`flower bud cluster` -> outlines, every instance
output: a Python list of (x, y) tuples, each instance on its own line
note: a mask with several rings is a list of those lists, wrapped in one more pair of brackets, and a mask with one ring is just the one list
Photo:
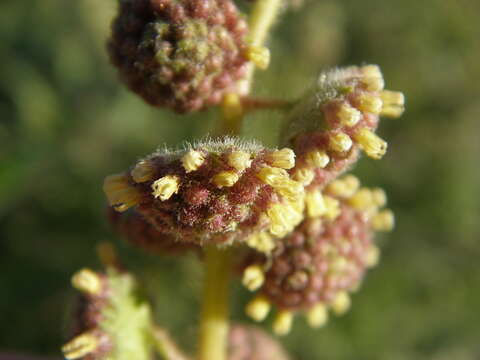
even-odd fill
[(304, 209), (304, 188), (300, 183), (292, 179), (287, 170), (295, 166), (295, 155), (291, 149), (272, 150), (266, 149), (255, 143), (243, 143), (229, 137), (216, 141), (206, 141), (179, 151), (159, 151), (140, 161), (127, 172), (107, 177), (104, 183), (104, 190), (111, 206), (117, 211), (122, 212), (132, 207), (160, 233), (169, 241), (172, 239), (201, 245), (208, 244), (228, 244), (245, 242), (250, 246), (262, 252), (268, 253), (274, 246), (274, 238), (283, 237), (302, 221)]
[(288, 360), (289, 358), (279, 342), (274, 339), (261, 329), (257, 327), (240, 325), (235, 325), (231, 327), (229, 335), (228, 354), (228, 360)]
[(357, 160), (359, 150), (363, 150), (370, 158), (379, 159), (386, 153), (387, 143), (375, 134), (380, 116), (397, 117), (401, 115), (404, 109), (404, 97), (402, 93), (384, 90), (384, 80), (380, 69), (375, 64), (358, 67), (355, 66), (331, 70), (321, 74), (314, 89), (298, 103), (290, 113), (282, 138), (283, 143), (293, 149), (297, 156), (296, 167), (291, 171), (295, 178), (312, 187), (322, 187), (338, 176)]
[(350, 175), (334, 181), (325, 189), (322, 202), (330, 203), (329, 209), (306, 218), (294, 231), (280, 241), (270, 257), (266, 261), (256, 258), (244, 271), (243, 284), (252, 291), (259, 290), (259, 294), (247, 307), (247, 313), (257, 321), (263, 320), (268, 314), (272, 304), (278, 307), (279, 311), (274, 322), (274, 331), (280, 335), (289, 332), (293, 319), (293, 314), (298, 311), (306, 312), (309, 323), (314, 327), (319, 327), (327, 321), (329, 308), (339, 315), (350, 307), (349, 293), (356, 290), (360, 285), (366, 270), (378, 262), (379, 251), (373, 242), (374, 231), (390, 231), (394, 221), (391, 210), (380, 210), (386, 204), (386, 196), (381, 189), (359, 188), (359, 181)]
[(239, 80), (245, 77), (248, 58), (248, 49), (244, 39), (248, 29), (247, 24), (232, 0), (121, 0), (119, 4), (119, 13), (112, 26), (112, 34), (108, 44), (111, 61), (118, 69), (122, 79), (130, 89), (152, 105), (162, 107), (168, 107), (179, 112), (187, 112), (200, 110), (210, 105), (217, 105), (227, 92), (239, 93)]
[(146, 303), (138, 298), (138, 293), (137, 285), (133, 277), (127, 273), (121, 273), (116, 270), (110, 269), (105, 273), (97, 273), (88, 269), (82, 269), (72, 277), (72, 285), (81, 292), (75, 316), (75, 325), (73, 331), (73, 338), (61, 348), (65, 359), (105, 360), (110, 359), (125, 360), (129, 359), (150, 360), (152, 355), (148, 332), (151, 325), (151, 318), (150, 309)]

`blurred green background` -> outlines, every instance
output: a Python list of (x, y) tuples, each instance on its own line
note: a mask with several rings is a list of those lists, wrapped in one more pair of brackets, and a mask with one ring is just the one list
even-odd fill
[[(480, 159), (480, 28), (478, 24), (479, 0), (311, 0), (300, 10), (286, 12), (271, 40), (273, 60), (270, 70), (257, 74), (256, 94), (295, 98), (312, 82), (320, 69), (335, 65), (377, 63), (382, 67), (389, 89), (403, 91), (407, 98), (407, 111), (401, 119), (383, 121), (378, 133), (389, 142), (389, 151), (382, 162), (362, 159), (354, 171), (368, 185), (380, 185), (388, 191), (390, 206), (397, 212), (397, 230), (379, 240), (384, 254), (380, 266), (370, 272), (362, 290), (353, 296), (353, 309), (342, 318), (333, 319), (325, 329), (313, 331), (299, 318), (285, 342), (295, 359), (408, 359), (463, 360), (480, 358), (480, 224)], [(104, 44), (115, 9), (115, 0), (2, 0), (0, 8), (0, 350), (58, 356), (64, 336), (66, 314), (73, 294), (68, 281), (73, 272), (84, 266), (99, 267), (94, 246), (103, 239), (117, 242), (128, 264), (140, 275), (155, 304), (159, 323), (168, 324), (178, 338), (191, 349), (196, 327), (201, 268), (195, 259), (157, 259), (124, 245), (110, 232), (104, 218), (104, 197), (100, 186), (105, 175), (120, 171), (161, 144), (174, 145), (209, 133), (218, 114), (214, 111), (192, 116), (179, 116), (148, 107), (120, 85), (105, 53)], [(248, 118), (245, 127), (247, 134), (274, 145), (280, 114), (264, 112)], [(246, 320), (241, 310), (249, 296), (237, 283), (232, 298), (234, 320)]]

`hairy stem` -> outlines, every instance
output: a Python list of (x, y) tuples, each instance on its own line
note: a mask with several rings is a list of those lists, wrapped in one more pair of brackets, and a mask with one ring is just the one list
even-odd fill
[(226, 354), (228, 335), (228, 291), (230, 274), (231, 270), (230, 265), (230, 250), (219, 249), (214, 245), (209, 247), (205, 251), (205, 271), (203, 299), (200, 328), (199, 360), (226, 360)]

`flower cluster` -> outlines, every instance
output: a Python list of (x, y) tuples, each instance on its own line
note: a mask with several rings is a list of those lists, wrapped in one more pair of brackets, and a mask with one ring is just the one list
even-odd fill
[(122, 79), (130, 89), (154, 106), (168, 107), (180, 112), (187, 112), (200, 110), (210, 105), (218, 104), (226, 93), (240, 93), (239, 82), (246, 75), (246, 64), (251, 58), (255, 60), (255, 52), (247, 46), (245, 39), (248, 27), (232, 0), (121, 0), (119, 13), (112, 26), (112, 34), (108, 44), (108, 48), (112, 62), (118, 69)]
[(149, 331), (151, 327), (151, 315), (149, 306), (138, 295), (138, 288), (134, 279), (130, 274), (113, 269), (109, 269), (104, 273), (97, 273), (88, 269), (82, 269), (72, 277), (72, 285), (81, 292), (75, 316), (75, 325), (73, 331), (73, 339), (63, 346), (62, 350), (66, 359), (71, 360), (83, 358), (87, 360), (126, 359), (150, 360), (152, 355), (152, 348), (149, 338)]
[(377, 65), (367, 65), (360, 67), (355, 66), (327, 71), (321, 74), (315, 86), (293, 109), (289, 115), (287, 123), (282, 135), (283, 144), (292, 148), (297, 156), (296, 167), (291, 171), (294, 177), (308, 186), (317, 188), (322, 187), (338, 176), (357, 160), (360, 149), (373, 159), (381, 159), (387, 150), (387, 143), (375, 134), (380, 116), (397, 117), (401, 115), (404, 109), (404, 95), (399, 92), (384, 90), (384, 79)]
[(247, 143), (228, 138), (217, 141), (205, 141), (180, 151), (159, 151), (141, 160), (127, 172), (107, 177), (104, 183), (104, 189), (110, 203), (116, 210), (122, 212), (134, 206), (134, 211), (142, 215), (164, 237), (158, 236), (158, 241), (180, 241), (193, 243), (198, 245), (244, 243), (263, 252), (269, 252), (274, 246), (273, 238), (284, 236), (303, 220), (304, 202), (304, 189), (300, 183), (292, 179), (287, 171), (295, 166), (295, 155), (291, 149), (269, 150), (255, 143)]
[(348, 293), (357, 290), (367, 269), (378, 262), (379, 251), (373, 242), (374, 231), (389, 231), (393, 226), (393, 213), (389, 210), (380, 210), (386, 203), (385, 193), (380, 189), (359, 188), (359, 181), (351, 174), (342, 179), (335, 180), (326, 188), (324, 197), (335, 204), (330, 212), (325, 212), (321, 215), (307, 218), (291, 233), (282, 240), (268, 259), (258, 257), (252, 259), (250, 264), (245, 268), (243, 275), (243, 284), (252, 291), (259, 290), (259, 295), (247, 305), (247, 312), (254, 320), (261, 321), (268, 315), (271, 305), (276, 305), (279, 309), (274, 325), (275, 333), (286, 334), (290, 329), (294, 313), (298, 311), (306, 312), (309, 323), (314, 327), (322, 326), (327, 321), (327, 309), (331, 308), (335, 313), (340, 314), (346, 311), (350, 304)]

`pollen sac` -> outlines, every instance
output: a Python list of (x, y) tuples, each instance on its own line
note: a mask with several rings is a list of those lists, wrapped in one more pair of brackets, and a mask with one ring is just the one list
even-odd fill
[(119, 359), (131, 359), (148, 360), (152, 359), (153, 351), (152, 345), (148, 340), (148, 330), (152, 327), (150, 308), (143, 299), (139, 298), (137, 285), (135, 279), (128, 273), (109, 268), (106, 272), (98, 273), (88, 269), (83, 269), (73, 276), (72, 283), (80, 292), (73, 320), (72, 338), (61, 348), (66, 360), (79, 359), (96, 360)]
[(247, 314), (258, 321), (265, 319), (273, 305), (278, 309), (273, 322), (273, 331), (279, 335), (283, 335), (289, 332), (296, 312), (302, 312), (311, 326), (316, 328), (325, 325), (330, 311), (338, 315), (345, 313), (351, 306), (350, 294), (359, 288), (368, 268), (375, 266), (379, 259), (379, 248), (373, 243), (374, 232), (391, 230), (393, 223), (393, 212), (381, 209), (385, 204), (384, 193), (377, 189), (362, 188), (355, 177), (348, 175), (331, 184), (320, 194), (318, 190), (311, 192), (307, 191), (307, 218), (288, 235), (276, 243), (276, 247), (269, 256), (262, 258), (252, 256), (245, 264), (243, 273), (244, 285), (251, 291), (258, 291), (247, 307)]
[(228, 354), (228, 360), (288, 360), (289, 358), (287, 354), (279, 342), (273, 338), (260, 328), (259, 327), (240, 325), (237, 324), (231, 327), (229, 335)]
[(219, 103), (226, 93), (240, 93), (238, 82), (245, 77), (248, 60), (263, 59), (258, 55), (252, 58), (245, 39), (248, 29), (247, 23), (232, 0), (123, 0), (119, 2), (119, 12), (112, 25), (112, 33), (107, 45), (112, 64), (118, 69), (122, 80), (131, 90), (139, 95), (148, 103), (154, 106), (171, 108), (178, 112), (198, 111)]
[[(302, 221), (304, 209), (304, 186), (292, 178), (287, 170), (295, 165), (293, 152), (289, 149), (269, 150), (255, 143), (248, 143), (229, 138), (218, 140), (208, 140), (177, 151), (159, 151), (141, 160), (127, 172), (106, 177), (104, 188), (111, 207), (120, 213), (132, 208), (136, 217), (125, 219), (121, 229), (133, 242), (155, 248), (154, 242), (160, 242), (158, 249), (172, 246), (180, 241), (196, 245), (213, 244), (231, 244), (235, 242), (242, 242), (266, 254), (274, 248), (275, 239), (286, 235)], [(138, 171), (140, 165), (149, 171)]]
[(366, 65), (359, 67), (354, 66), (327, 71), (321, 74), (316, 84), (292, 110), (288, 116), (285, 127), (282, 132), (282, 144), (291, 148), (295, 151), (297, 160), (292, 173), (302, 170), (309, 169), (314, 172), (314, 178), (309, 186), (321, 189), (327, 184), (349, 168), (357, 160), (360, 150), (373, 159), (381, 159), (387, 151), (387, 143), (375, 133), (381, 116), (390, 117), (398, 117), (403, 113), (405, 101), (403, 94), (399, 92), (384, 90), (384, 80), (378, 65)]

